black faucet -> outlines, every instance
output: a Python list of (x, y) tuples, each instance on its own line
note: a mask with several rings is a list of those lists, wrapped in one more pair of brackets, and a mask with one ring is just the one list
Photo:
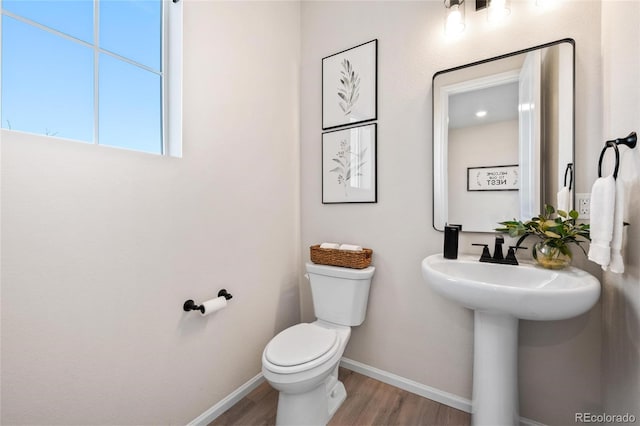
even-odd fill
[(483, 246), (483, 251), (479, 260), (480, 262), (493, 263), (512, 265), (518, 265), (518, 262), (515, 256), (516, 249), (526, 249), (526, 247), (509, 246), (506, 258), (504, 256), (502, 246), (504, 243), (504, 237), (498, 235), (495, 240), (494, 253), (492, 257), (487, 244), (471, 244), (475, 246)]
[(504, 237), (500, 235), (499, 235), (495, 237), (495, 241), (493, 259), (495, 261), (500, 261), (504, 259), (503, 250), (502, 251), (502, 246), (504, 243)]

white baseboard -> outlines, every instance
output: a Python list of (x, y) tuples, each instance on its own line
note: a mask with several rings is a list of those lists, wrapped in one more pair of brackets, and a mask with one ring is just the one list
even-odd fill
[[(423, 397), (460, 410), (471, 414), (472, 404), (470, 400), (451, 393), (434, 388), (377, 368), (343, 357), (341, 360), (340, 365), (345, 368), (375, 379), (380, 381)], [(520, 416), (520, 426), (545, 426), (547, 425)]]
[(372, 378), (423, 397), (469, 413), (471, 412), (471, 401), (467, 399), (414, 381), (380, 369), (343, 357), (340, 364), (343, 367)]
[(261, 372), (242, 385), (226, 397), (210, 408), (193, 420), (186, 426), (206, 426), (229, 409), (261, 384), (265, 379)]

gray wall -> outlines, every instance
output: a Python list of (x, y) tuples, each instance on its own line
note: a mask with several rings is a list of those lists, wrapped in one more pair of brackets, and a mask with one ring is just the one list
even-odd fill
[[(268, 3), (187, 1), (184, 5), (184, 156), (181, 160), (2, 131), (2, 424), (186, 424), (259, 372), (263, 347), (276, 332), (298, 321), (299, 229), (298, 123), (299, 3)], [(214, 296), (224, 286), (234, 295), (226, 309), (206, 318), (182, 312), (182, 303), (189, 297), (201, 301)]]
[(468, 167), (517, 165), (519, 161), (518, 152), (519, 147), (518, 142), (519, 134), (518, 119), (458, 128), (449, 129), (448, 151), (447, 180), (449, 196), (448, 201), (448, 223), (463, 224), (464, 230), (488, 230), (498, 227), (497, 223), (506, 219), (519, 217), (520, 213), (519, 191), (468, 191)]
[[(308, 258), (308, 246), (323, 241), (354, 242), (373, 249), (376, 269), (365, 324), (354, 329), (345, 355), (354, 360), (463, 397), (471, 396), (472, 339), (473, 331), (472, 313), (434, 294), (420, 276), (420, 262), (425, 256), (442, 251), (442, 234), (432, 229), (431, 82), (433, 74), (440, 70), (567, 37), (577, 40), (577, 96), (576, 101), (577, 191), (588, 192), (594, 178), (601, 137), (600, 40), (600, 2), (581, 2), (578, 9), (570, 2), (561, 2), (556, 9), (545, 13), (536, 9), (533, 2), (513, 2), (510, 19), (499, 27), (488, 26), (485, 14), (467, 11), (467, 30), (458, 40), (445, 39), (443, 2), (317, 2), (302, 2), (301, 147), (301, 199), (303, 260)], [(378, 203), (366, 205), (322, 205), (320, 176), (321, 106), (321, 58), (375, 38), (379, 39), (378, 74), (379, 119), (378, 124)], [(520, 327), (520, 385), (521, 415), (548, 424), (573, 424), (575, 411), (597, 410), (601, 400), (600, 387), (600, 305), (587, 314), (573, 320), (542, 323), (523, 321)], [(462, 251), (475, 252), (469, 243), (492, 240), (489, 234), (465, 235), (461, 241)], [(307, 284), (301, 279), (304, 320), (314, 318)]]
[[(637, 422), (640, 417), (640, 228), (640, 218), (640, 145), (633, 150), (621, 147), (621, 161), (619, 179), (625, 182), (628, 204), (625, 219), (632, 225), (625, 228), (626, 238), (622, 253), (626, 263), (624, 275), (604, 273), (603, 298), (603, 376), (604, 410), (610, 414), (634, 414)], [(603, 86), (604, 138), (610, 139), (627, 135), (631, 130), (640, 131), (640, 87), (637, 79), (640, 74), (640, 34), (635, 29), (640, 18), (640, 2), (603, 2)]]

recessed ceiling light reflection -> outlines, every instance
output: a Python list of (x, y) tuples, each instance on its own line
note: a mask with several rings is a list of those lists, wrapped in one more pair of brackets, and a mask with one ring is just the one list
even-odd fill
[(480, 110), (475, 113), (476, 117), (481, 118), (486, 116), (487, 115), (487, 111), (483, 110)]

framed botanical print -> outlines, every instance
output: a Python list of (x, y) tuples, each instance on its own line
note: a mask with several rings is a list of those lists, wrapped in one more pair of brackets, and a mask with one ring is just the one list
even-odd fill
[(365, 43), (322, 59), (322, 126), (323, 130), (376, 120), (377, 114), (377, 39)]
[(323, 204), (334, 203), (377, 203), (376, 143), (377, 131), (377, 124), (370, 124), (327, 132), (322, 134), (322, 200)]

